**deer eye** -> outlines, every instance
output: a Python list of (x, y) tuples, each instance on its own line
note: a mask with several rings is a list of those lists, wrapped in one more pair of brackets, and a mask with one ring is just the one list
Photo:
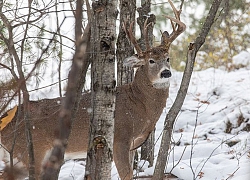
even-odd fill
[(170, 60), (170, 58), (167, 58), (167, 62), (171, 61)]
[(150, 64), (154, 64), (155, 62), (155, 61), (151, 59), (150, 61), (149, 59), (149, 62)]

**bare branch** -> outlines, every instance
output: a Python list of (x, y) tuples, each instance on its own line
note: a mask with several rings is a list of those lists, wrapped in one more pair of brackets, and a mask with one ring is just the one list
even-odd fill
[(4, 67), (4, 68), (9, 70), (11, 73), (12, 69), (11, 68), (4, 64), (0, 63), (0, 66)]
[(229, 175), (230, 176), (226, 178), (226, 180), (231, 179), (234, 175), (240, 168), (239, 166), (233, 173)]
[[(13, 29), (17, 27), (22, 25), (35, 23), (37, 21), (41, 19), (41, 17), (46, 13), (42, 12), (41, 13), (36, 19), (35, 19), (23, 22), (21, 22), (17, 24), (16, 24), (13, 26), (12, 27)], [(30, 18), (31, 13), (29, 13), (28, 18)]]

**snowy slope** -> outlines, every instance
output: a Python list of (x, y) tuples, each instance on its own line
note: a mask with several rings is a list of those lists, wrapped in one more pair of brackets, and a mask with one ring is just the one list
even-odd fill
[[(240, 70), (228, 73), (224, 71), (212, 69), (199, 72), (194, 72), (186, 99), (176, 123), (173, 137), (176, 145), (169, 158), (169, 163), (167, 171), (170, 171), (173, 166), (180, 161), (178, 165), (171, 172), (180, 178), (185, 180), (197, 178), (198, 179), (225, 179), (234, 173), (233, 179), (240, 179), (245, 180), (250, 179), (250, 157), (247, 157), (250, 147), (250, 137), (249, 132), (241, 131), (248, 123), (250, 126), (250, 74), (249, 70), (240, 69)], [(232, 125), (231, 134), (225, 133), (229, 121)], [(226, 143), (233, 141), (238, 142), (235, 146), (229, 147)], [(238, 126), (238, 118), (243, 115), (242, 123)], [(175, 87), (171, 86), (171, 92), (175, 97)], [(176, 81), (178, 81), (180, 74), (176, 73)], [(157, 127), (161, 133), (160, 122)], [(180, 162), (181, 155), (182, 157)]]
[[(250, 133), (242, 130), (250, 127), (250, 72), (249, 67), (227, 72), (223, 70), (210, 68), (206, 70), (193, 73), (187, 96), (183, 106), (174, 127), (173, 139), (173, 143), (166, 172), (170, 172), (181, 179), (188, 180), (194, 179), (211, 180), (217, 179), (222, 180), (230, 179), (237, 180), (250, 180)], [(180, 83), (183, 74), (179, 72), (173, 72), (173, 76), (171, 80), (170, 96), (168, 100), (167, 106), (157, 124), (156, 131), (156, 139), (159, 139), (163, 128), (163, 123), (167, 112), (175, 99)], [(84, 172), (84, 168), (85, 162), (81, 161), (80, 162), (68, 161), (62, 168), (60, 179), (68, 180), (71, 179), (82, 179)], [(147, 168), (147, 163), (140, 162), (144, 167), (144, 172), (139, 173), (139, 175), (151, 175), (153, 172), (153, 168)], [(118, 175), (115, 167), (113, 164), (112, 175), (112, 180), (118, 180)], [(160, 143), (158, 140), (155, 148), (155, 158), (157, 155)], [(239, 54), (236, 60), (246, 59), (244, 53), (244, 58)]]

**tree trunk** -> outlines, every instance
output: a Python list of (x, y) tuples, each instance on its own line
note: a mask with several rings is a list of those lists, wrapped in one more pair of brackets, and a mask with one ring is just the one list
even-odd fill
[(130, 42), (127, 38), (122, 25), (126, 24), (128, 28), (131, 22), (135, 21), (135, 18), (136, 4), (136, 0), (121, 0), (120, 3), (120, 21), (119, 32), (117, 42), (117, 49), (116, 53), (117, 61), (117, 84), (118, 86), (126, 84), (132, 82), (134, 73), (133, 68), (123, 66), (123, 60), (133, 55), (134, 53), (134, 49)]
[[(148, 17), (147, 24), (151, 23), (151, 24), (148, 28), (148, 37), (149, 43), (152, 47), (153, 41), (153, 29), (155, 22), (156, 19), (154, 14), (150, 14), (151, 10), (151, 0), (141, 0), (141, 7), (137, 9), (139, 14), (139, 16), (137, 19), (137, 23), (139, 24), (141, 33), (141, 37), (139, 41), (139, 44), (141, 44), (142, 51), (146, 49), (145, 45), (144, 32), (144, 23)], [(150, 167), (153, 166), (154, 158), (154, 147), (155, 135), (155, 131), (152, 131), (149, 136), (148, 138), (142, 146), (141, 149), (141, 159), (144, 160), (148, 161)]]
[(25, 81), (24, 89), (22, 89), (23, 95), (24, 114), (25, 125), (25, 129), (26, 139), (28, 147), (29, 163), (29, 180), (35, 180), (35, 161), (34, 154), (33, 141), (31, 132), (30, 117), (29, 98), (29, 94), (26, 87), (26, 83)]
[(92, 4), (91, 35), (92, 49), (91, 47), (92, 64), (91, 69), (92, 81), (92, 116), (90, 121), (89, 146), (87, 156), (86, 173), (85, 178), (95, 180), (104, 180), (111, 179), (111, 167), (113, 159), (113, 143), (114, 121), (115, 97), (115, 88), (116, 84), (115, 77), (115, 47), (116, 33), (117, 5), (117, 0), (108, 1), (102, 0), (100, 1), (93, 1)]
[(145, 160), (149, 162), (149, 167), (152, 167), (154, 162), (154, 153), (155, 137), (155, 130), (151, 132), (148, 138), (145, 142), (141, 147), (141, 160)]
[[(117, 49), (116, 53), (117, 63), (117, 85), (119, 86), (127, 84), (132, 82), (134, 77), (134, 69), (130, 67), (127, 67), (123, 66), (123, 61), (134, 54), (134, 48), (133, 46), (126, 36), (126, 34), (124, 30), (124, 24), (128, 30), (130, 24), (135, 21), (136, 4), (136, 0), (121, 0), (120, 3), (120, 21), (119, 32), (117, 42)], [(138, 156), (135, 156), (134, 166), (132, 167), (137, 168), (137, 166)], [(135, 31), (133, 31), (134, 35)]]
[(188, 88), (192, 73), (196, 55), (202, 45), (204, 44), (206, 36), (207, 36), (210, 29), (215, 20), (215, 17), (218, 9), (222, 0), (214, 0), (211, 7), (208, 15), (204, 23), (201, 31), (199, 35), (196, 39), (195, 42), (190, 44), (187, 56), (187, 61), (181, 84), (177, 96), (173, 105), (166, 116), (164, 124), (164, 128), (160, 147), (154, 172), (152, 180), (159, 180), (163, 179), (164, 175), (164, 171), (167, 161), (168, 154), (168, 150), (170, 146), (173, 127), (175, 120), (180, 110), (185, 98)]

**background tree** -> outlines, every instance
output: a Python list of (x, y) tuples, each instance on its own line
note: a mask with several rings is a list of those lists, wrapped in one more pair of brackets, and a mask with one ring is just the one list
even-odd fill
[(119, 5), (120, 9), (120, 18), (119, 33), (117, 39), (117, 49), (116, 53), (117, 63), (117, 84), (118, 86), (126, 84), (132, 82), (134, 73), (133, 69), (128, 67), (124, 67), (123, 64), (124, 59), (129, 57), (134, 54), (134, 49), (130, 42), (128, 40), (124, 31), (124, 27), (125, 23), (128, 26), (133, 22), (135, 21), (136, 4), (136, 0), (121, 0)]
[[(117, 38), (116, 46), (117, 46), (116, 54), (117, 62), (117, 85), (119, 86), (130, 83), (133, 81), (134, 75), (134, 69), (130, 67), (123, 66), (123, 61), (134, 54), (134, 48), (133, 46), (126, 36), (124, 29), (124, 26), (126, 26), (125, 28), (129, 28), (129, 25), (133, 22), (135, 22), (136, 6), (136, 0), (121, 0), (119, 4), (120, 12), (120, 17), (119, 32)], [(137, 166), (138, 154), (135, 155), (134, 167), (136, 167)], [(135, 34), (135, 27), (133, 27), (133, 34)]]
[[(82, 18), (83, 20), (83, 1), (79, 0), (76, 3), (75, 20), (76, 18), (75, 27), (75, 53), (72, 62), (72, 66), (68, 76), (68, 85), (66, 91), (66, 96), (59, 115), (60, 127), (59, 127), (57, 136), (55, 140), (54, 146), (51, 153), (49, 158), (45, 161), (44, 171), (42, 174), (42, 179), (46, 180), (51, 179), (57, 179), (60, 168), (64, 160), (64, 155), (71, 129), (75, 116), (81, 96), (82, 91), (85, 81), (86, 74), (89, 64), (89, 56), (88, 51), (90, 47), (90, 28), (89, 23), (86, 27), (83, 34)], [(89, 7), (88, 0), (87, 2), (87, 7)]]
[[(138, 14), (139, 12), (139, 17), (137, 18), (137, 22), (140, 28), (140, 31), (141, 37), (139, 41), (142, 50), (144, 50), (146, 49), (145, 45), (144, 32), (144, 24), (147, 19), (148, 31), (148, 38), (150, 46), (152, 46), (154, 37), (153, 36), (153, 30), (156, 19), (155, 15), (151, 13), (151, 0), (142, 0), (141, 3), (141, 7), (137, 8)], [(152, 132), (151, 132), (148, 138), (145, 142), (141, 147), (141, 158), (142, 160), (146, 160), (149, 162), (149, 166), (153, 166), (154, 158), (154, 149), (155, 135), (154, 131)]]
[[(123, 29), (126, 24), (128, 29), (130, 24), (135, 21), (136, 1), (130, 1), (124, 0), (120, 2), (120, 24), (118, 37), (117, 42), (117, 49), (116, 53), (117, 57), (117, 81), (118, 85), (126, 84), (132, 82), (133, 78), (133, 69), (123, 66), (123, 62), (125, 58), (129, 57), (134, 54), (133, 47), (128, 40), (125, 33)], [(144, 31), (144, 24), (147, 18), (147, 24), (149, 24), (148, 31), (148, 36), (151, 47), (153, 43), (153, 27), (155, 23), (155, 17), (151, 12), (151, 1), (141, 1), (141, 7), (136, 9), (139, 13), (139, 17), (137, 18), (137, 22), (139, 25), (141, 33), (141, 37), (139, 41), (142, 50), (146, 50), (145, 46)], [(151, 133), (147, 141), (142, 145), (141, 152), (141, 159), (149, 161), (151, 167), (153, 165), (154, 157), (154, 133)], [(136, 153), (134, 168), (136, 168), (136, 163), (138, 159), (138, 153)]]

